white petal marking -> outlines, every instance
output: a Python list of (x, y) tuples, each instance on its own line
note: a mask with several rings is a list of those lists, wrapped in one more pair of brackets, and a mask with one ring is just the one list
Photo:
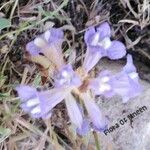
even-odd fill
[(45, 38), (48, 43), (48, 41), (51, 35), (50, 31), (46, 31), (44, 35)]
[(65, 79), (60, 79), (59, 82), (62, 86), (66, 81)]
[(70, 75), (66, 72), (68, 71), (63, 71), (62, 74), (64, 77), (68, 77)]
[(112, 42), (111, 41), (109, 37), (104, 38), (102, 41), (101, 40), (98, 44), (98, 45), (103, 47), (104, 49), (108, 49), (111, 45)]
[(103, 82), (108, 82), (110, 80), (109, 77), (104, 77), (100, 80)]
[(31, 112), (33, 114), (39, 114), (41, 111), (40, 106), (38, 106), (34, 108)]
[(129, 73), (129, 77), (132, 79), (134, 79), (138, 77), (138, 74), (135, 72), (131, 72), (133, 73)]
[(107, 84), (102, 84), (99, 89), (101, 93), (102, 92), (109, 91), (111, 88), (111, 86)]
[(42, 48), (46, 45), (46, 42), (41, 38), (36, 38), (34, 41), (34, 43), (37, 47)]
[(96, 33), (91, 43), (91, 45), (96, 46), (98, 44), (99, 40), (99, 33)]
[(26, 104), (28, 106), (26, 107), (31, 107), (40, 103), (39, 99), (38, 98), (34, 98), (29, 100), (28, 100)]

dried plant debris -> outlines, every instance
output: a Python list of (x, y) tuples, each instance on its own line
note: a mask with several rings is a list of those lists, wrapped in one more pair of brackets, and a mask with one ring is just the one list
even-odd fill
[[(99, 149), (101, 144), (102, 150), (106, 148), (113, 149), (113, 145), (108, 142), (106, 147), (103, 144), (103, 139), (99, 144), (99, 134), (105, 139), (103, 131), (108, 127), (109, 120), (113, 118), (114, 113), (109, 116), (107, 112), (111, 112), (111, 106), (116, 104), (116, 94), (121, 96), (125, 106), (129, 106), (131, 103), (130, 99), (139, 95), (143, 96), (143, 90), (139, 77), (149, 83), (150, 81), (150, 0), (118, 0), (114, 1), (110, 0), (31, 0), (1, 0), (0, 5), (0, 149), (25, 149), (29, 150), (34, 149), (38, 150), (61, 149)], [(104, 64), (116, 62), (123, 64), (126, 59), (126, 64), (121, 67), (117, 72), (113, 73), (113, 66), (108, 69)], [(122, 108), (117, 101), (118, 111)], [(101, 98), (99, 107), (99, 103), (96, 98)], [(112, 99), (109, 105), (107, 99)], [(100, 66), (100, 69), (96, 69)]]

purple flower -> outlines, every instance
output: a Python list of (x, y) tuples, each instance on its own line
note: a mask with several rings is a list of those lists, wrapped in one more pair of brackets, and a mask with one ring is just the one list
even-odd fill
[(85, 116), (83, 108), (82, 108), (80, 104), (79, 106), (80, 110), (84, 119), (83, 120), (81, 128), (77, 128), (76, 130), (79, 135), (83, 136), (87, 134), (90, 130), (91, 129), (93, 129), (98, 131), (102, 131), (106, 129), (107, 127), (108, 120), (107, 122), (107, 120), (103, 115), (99, 108), (89, 94), (90, 93), (82, 93), (82, 95), (81, 96), (84, 102), (86, 110), (87, 110), (87, 112), (86, 116)]
[(128, 101), (131, 98), (136, 96), (140, 94), (142, 89), (141, 86), (138, 81), (138, 74), (136, 71), (136, 69), (133, 63), (132, 57), (131, 55), (127, 55), (127, 63), (123, 68), (121, 72), (114, 75), (107, 71), (101, 72), (97, 78), (92, 80), (89, 87), (94, 91), (95, 95), (103, 95), (107, 97), (111, 97), (117, 94), (118, 96), (119, 94), (122, 98), (124, 103)]
[(87, 51), (85, 55), (85, 59), (83, 65), (87, 72), (93, 68), (100, 59), (100, 58), (105, 57), (109, 57), (107, 58), (113, 59), (113, 60), (122, 58), (126, 53), (126, 49), (124, 45), (124, 44), (119, 41), (113, 40), (115, 41), (111, 41), (110, 36), (111, 36), (111, 32), (109, 24), (106, 22), (105, 22), (100, 25), (100, 26), (96, 28), (92, 27), (88, 29), (85, 33), (84, 39), (86, 43), (87, 47)]
[(128, 54), (127, 57), (127, 62), (125, 66), (123, 68), (123, 72), (126, 73), (132, 78), (132, 74), (135, 74), (135, 78), (138, 79), (138, 75), (136, 71), (136, 67), (134, 66), (132, 56)]
[(127, 62), (126, 64), (123, 68), (122, 72), (117, 74), (115, 77), (116, 83), (115, 81), (114, 88), (114, 92), (117, 93), (117, 94), (122, 96), (124, 104), (125, 103), (129, 100), (129, 99), (137, 96), (141, 93), (142, 89), (142, 88), (138, 80), (139, 80), (138, 73), (137, 74), (136, 69), (133, 63), (133, 60), (131, 55), (127, 55)]
[(56, 88), (49, 90), (40, 92), (36, 90), (37, 89), (29, 86), (22, 85), (16, 88), (16, 89), (20, 98), (22, 103), (21, 106), (23, 110), (31, 115), (32, 117), (37, 118), (49, 118), (51, 117), (52, 109), (59, 103), (64, 99), (65, 99), (66, 105), (71, 122), (77, 126), (80, 129), (82, 125), (83, 119), (82, 120), (82, 115), (76, 102), (75, 99), (71, 93), (71, 89), (69, 88), (60, 88), (56, 89)]
[(81, 85), (81, 81), (79, 77), (74, 71), (75, 70), (73, 70), (71, 65), (66, 65), (64, 66), (58, 71), (54, 77), (55, 81), (55, 87), (59, 87), (57, 88), (64, 87), (79, 87)]
[(81, 114), (83, 118), (83, 120), (80, 128), (76, 128), (76, 132), (81, 136), (85, 136), (85, 135), (89, 133), (87, 132), (89, 132), (91, 127), (90, 128), (90, 124), (91, 126), (90, 121), (89, 119), (86, 114), (86, 117), (84, 113), (84, 109), (78, 102), (78, 106)]
[(61, 47), (64, 40), (64, 35), (62, 30), (61, 29), (51, 28), (51, 29), (47, 31), (43, 34), (34, 39), (34, 40), (30, 42), (26, 45), (26, 50), (31, 54), (29, 55), (35, 56), (40, 55), (38, 54), (43, 53), (48, 59), (54, 63), (58, 68), (64, 64), (62, 52)]
[[(92, 98), (91, 100), (91, 96), (87, 93), (83, 93), (82, 95), (85, 106), (88, 113), (88, 115), (92, 123), (94, 129), (100, 131), (104, 131), (102, 130), (106, 129), (107, 125), (107, 120), (103, 115), (99, 108), (96, 104)], [(85, 129), (86, 125), (87, 124), (84, 124), (84, 128), (81, 129)]]
[(90, 81), (90, 85), (89, 86), (93, 91), (95, 95), (105, 95), (106, 97), (110, 97), (114, 96), (114, 92), (113, 85), (115, 83), (115, 79), (113, 77), (112, 73), (110, 71), (106, 70), (101, 72), (100, 73), (97, 78), (95, 78)]
[(22, 103), (21, 104), (22, 109), (26, 112), (30, 114), (32, 117), (37, 118), (49, 118), (51, 115), (52, 108), (54, 107), (64, 99), (67, 94), (68, 91), (65, 89), (58, 89), (60, 90), (54, 89), (42, 92), (37, 91), (36, 88), (34, 88), (29, 86), (23, 85), (21, 85), (15, 89), (17, 90), (19, 96)]

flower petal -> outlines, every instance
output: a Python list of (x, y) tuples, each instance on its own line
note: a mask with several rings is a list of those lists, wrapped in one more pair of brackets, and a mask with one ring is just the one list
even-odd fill
[(113, 87), (113, 82), (114, 84), (111, 72), (107, 70), (100, 72), (99, 76), (98, 77), (91, 80), (90, 83), (89, 87), (92, 89), (95, 95), (104, 95), (104, 96), (109, 98), (113, 96), (114, 96), (115, 92), (114, 94)]
[(84, 136), (90, 131), (90, 123), (88, 119), (84, 119), (82, 124), (81, 128), (77, 128), (76, 130), (79, 135)]
[(88, 94), (84, 93), (83, 96), (84, 103), (87, 110), (89, 116), (92, 122), (95, 129), (101, 131), (102, 131), (107, 127), (107, 123), (106, 119), (102, 114), (99, 108), (95, 103), (93, 99), (91, 99), (91, 98)]
[(57, 88), (64, 87), (74, 87), (72, 86), (79, 87), (81, 85), (81, 81), (78, 75), (76, 74), (71, 65), (65, 65), (57, 72), (56, 73), (55, 77), (54, 75), (55, 83), (55, 87), (59, 87)]
[(107, 57), (108, 57), (113, 60), (122, 58), (122, 57), (126, 55), (126, 49), (124, 45), (124, 44), (119, 41), (112, 41), (110, 48), (107, 49)]
[(126, 103), (129, 99), (134, 98), (135, 98), (135, 97), (140, 95), (142, 91), (142, 89), (141, 85), (137, 82), (136, 82), (133, 80), (129, 78), (130, 88), (127, 94), (125, 95), (123, 95), (123, 103)]
[(62, 43), (64, 40), (64, 34), (62, 30), (58, 28), (51, 28), (51, 29), (45, 32), (43, 36), (44, 36), (45, 40), (48, 42), (48, 46), (47, 47), (43, 49), (43, 52), (45, 55), (46, 56), (55, 64), (57, 64), (55, 65), (59, 67), (58, 68), (64, 64), (62, 50)]
[(43, 108), (44, 110), (45, 105), (48, 105), (50, 110), (51, 109), (54, 107), (63, 100), (69, 91), (69, 89), (62, 89), (64, 88), (60, 89), (54, 89), (56, 88), (52, 89), (48, 91), (43, 92), (39, 92), (39, 97), (41, 101), (41, 108)]
[(138, 96), (141, 92), (142, 89), (139, 83), (130, 78), (126, 73), (120, 72), (122, 73), (119, 73), (113, 77), (117, 80), (114, 83), (114, 87), (113, 89), (116, 94), (121, 95), (121, 96), (123, 99), (124, 104), (126, 102), (131, 98)]
[(40, 35), (31, 42), (27, 44), (26, 48), (28, 52), (32, 55), (38, 55), (40, 52), (44, 54), (57, 68), (57, 69), (61, 67), (64, 63), (62, 51), (62, 43), (64, 39), (64, 35), (62, 30), (61, 29), (51, 28), (51, 29), (47, 31), (41, 35)]
[(69, 90), (63, 89), (54, 89), (47, 91), (43, 92), (39, 92), (38, 94), (40, 102), (40, 106), (39, 104), (41, 111), (40, 113), (31, 113), (31, 115), (37, 118), (42, 117), (42, 118), (47, 117), (47, 114), (59, 103), (65, 98)]
[(106, 22), (103, 23), (98, 27), (96, 29), (100, 36), (99, 35), (100, 40), (102, 40), (106, 37), (110, 37), (111, 35), (111, 30), (109, 24)]
[(68, 112), (71, 122), (77, 126), (79, 128), (83, 127), (82, 126), (83, 120), (82, 115), (77, 104), (75, 99), (71, 93), (68, 93), (68, 94), (65, 100), (66, 105)]
[(94, 36), (95, 32), (95, 28), (94, 27), (90, 27), (85, 33), (84, 36), (84, 40), (88, 46), (91, 42), (91, 38)]
[(21, 101), (24, 102), (31, 98), (33, 98), (36, 94), (36, 89), (27, 85), (21, 85), (17, 87), (16, 88), (16, 89), (20, 98), (21, 98)]
[(39, 118), (42, 117), (42, 118), (50, 116), (52, 108), (53, 108), (59, 103), (63, 100), (69, 91), (69, 89), (54, 89), (42, 92), (38, 92), (35, 88), (27, 86), (21, 86), (17, 88), (18, 93), (20, 98), (23, 103), (21, 105), (22, 109), (28, 113), (33, 117), (35, 118)]
[(123, 72), (129, 73), (133, 72), (136, 72), (136, 69), (133, 63), (133, 61), (132, 56), (128, 54), (127, 57), (127, 62), (125, 66), (123, 68)]
[(62, 51), (60, 46), (59, 48), (59, 45), (52, 43), (53, 44), (49, 45), (43, 49), (41, 50), (44, 55), (58, 68), (56, 69), (60, 69), (64, 64), (63, 56)]
[(64, 39), (64, 35), (63, 31), (59, 28), (52, 28), (50, 29), (44, 33), (44, 37), (48, 43), (61, 43), (61, 45)]
[(86, 51), (85, 58), (83, 64), (83, 68), (88, 72), (96, 65), (101, 58), (102, 57), (105, 55), (105, 50), (104, 49), (100, 49), (100, 47), (91, 47), (91, 46), (87, 48), (87, 53)]
[(32, 40), (31, 42), (29, 42), (26, 46), (26, 50), (31, 54), (29, 55), (34, 56), (39, 55), (40, 51), (41, 52), (39, 47), (36, 46)]

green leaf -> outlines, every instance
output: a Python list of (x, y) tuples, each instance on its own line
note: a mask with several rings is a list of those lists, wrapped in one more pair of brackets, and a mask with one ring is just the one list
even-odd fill
[(41, 77), (40, 74), (37, 74), (33, 82), (33, 86), (38, 87), (39, 86), (41, 81)]
[(8, 136), (9, 138), (10, 133), (11, 135), (11, 130), (8, 128), (4, 128), (0, 127), (0, 143), (4, 141)]
[(0, 93), (0, 98), (10, 97), (8, 96), (10, 96), (10, 92), (6, 92), (8, 93)]
[(0, 18), (0, 30), (2, 30), (3, 29), (11, 26), (11, 24), (10, 20), (9, 20), (5, 18)]

